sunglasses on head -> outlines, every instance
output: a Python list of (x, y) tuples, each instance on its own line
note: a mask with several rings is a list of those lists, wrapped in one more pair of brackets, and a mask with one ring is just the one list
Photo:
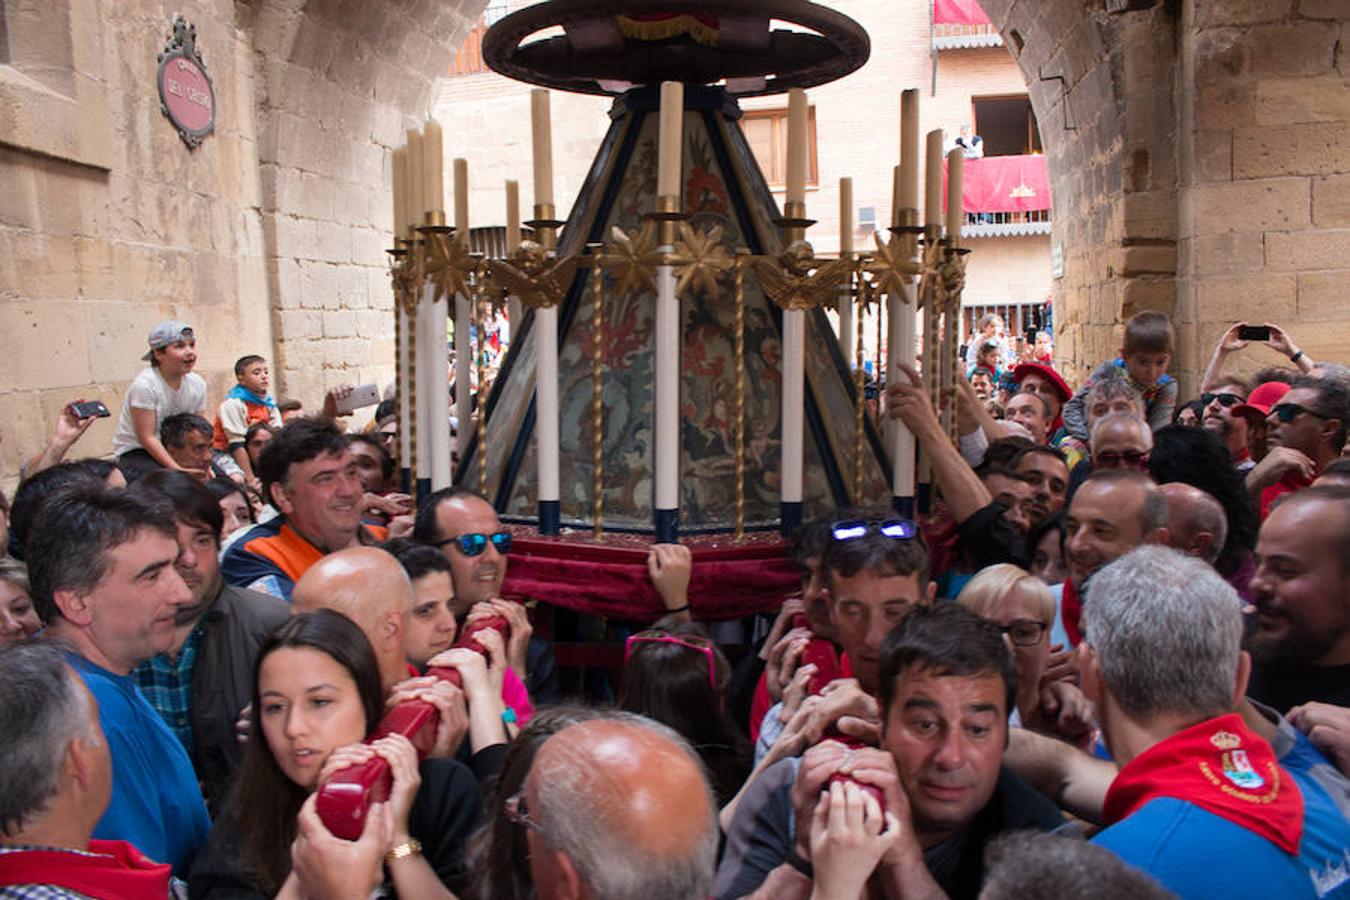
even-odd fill
[(1216, 393), (1211, 392), (1202, 394), (1201, 400), (1203, 405), (1208, 406), (1217, 399), (1224, 408), (1230, 408), (1244, 402), (1243, 398), (1235, 394), (1229, 393)]
[(625, 641), (625, 666), (633, 653), (636, 645), (647, 643), (658, 643), (675, 645), (700, 652), (707, 658), (710, 683), (715, 689), (717, 682), (712, 643), (707, 639), (694, 635), (677, 636), (658, 629), (636, 633)]
[(1301, 414), (1305, 413), (1324, 420), (1330, 417), (1316, 411), (1294, 403), (1283, 403), (1274, 407), (1270, 414), (1274, 416), (1282, 423), (1290, 423)]
[(916, 537), (918, 530), (916, 525), (908, 520), (897, 518), (890, 519), (858, 519), (838, 521), (832, 525), (832, 536), (835, 541), (846, 541), (864, 538), (872, 532), (893, 540), (910, 540)]
[(505, 554), (510, 551), (512, 544), (512, 533), (504, 530), (489, 535), (481, 533), (467, 533), (437, 542), (432, 546), (442, 547), (448, 544), (455, 544), (461, 553), (467, 557), (475, 557), (482, 554), (490, 541), (499, 554)]

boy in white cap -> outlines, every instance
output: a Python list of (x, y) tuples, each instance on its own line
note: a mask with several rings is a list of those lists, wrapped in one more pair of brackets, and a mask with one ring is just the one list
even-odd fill
[(172, 320), (157, 324), (148, 334), (149, 351), (143, 358), (152, 364), (136, 376), (130, 384), (122, 407), (112, 445), (119, 465), (129, 482), (157, 468), (183, 469), (173, 459), (159, 439), (160, 425), (166, 417), (180, 413), (204, 414), (206, 400), (206, 383), (202, 377), (192, 372), (196, 360), (195, 337), (192, 328), (184, 322)]

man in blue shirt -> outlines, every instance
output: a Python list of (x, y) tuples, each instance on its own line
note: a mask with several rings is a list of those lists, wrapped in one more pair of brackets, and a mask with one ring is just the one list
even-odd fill
[(1315, 784), (1281, 765), (1272, 746), (1233, 712), (1246, 689), (1251, 660), (1240, 649), (1243, 627), (1235, 591), (1206, 564), (1167, 547), (1138, 547), (1094, 575), (1092, 601), (1084, 609), (1085, 637), (1080, 649), (1084, 692), (1097, 702), (1104, 738), (1120, 771), (1107, 790), (1103, 812), (1108, 827), (1093, 839), (1183, 897), (1325, 897), (1335, 891), (1347, 844), (1345, 819)]
[(107, 740), (113, 768), (112, 799), (94, 831), (94, 838), (128, 841), (152, 860), (172, 865), (176, 874), (184, 874), (211, 827), (193, 769), (182, 744), (142, 695), (131, 673), (138, 664), (168, 649), (174, 641), (176, 611), (193, 597), (174, 565), (178, 550), (172, 510), (122, 491), (83, 487), (55, 494), (45, 502), (26, 544), (33, 598), (50, 637), (66, 642), (69, 660), (98, 702), (100, 723)]

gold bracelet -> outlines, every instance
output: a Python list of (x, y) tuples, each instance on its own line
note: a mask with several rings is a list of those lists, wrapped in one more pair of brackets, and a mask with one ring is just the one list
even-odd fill
[(410, 839), (391, 848), (386, 854), (386, 859), (392, 862), (416, 855), (422, 853), (422, 846), (419, 841), (414, 838)]

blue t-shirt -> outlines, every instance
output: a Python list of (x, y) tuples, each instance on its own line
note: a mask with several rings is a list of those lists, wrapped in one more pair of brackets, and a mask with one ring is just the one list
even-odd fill
[(1184, 898), (1238, 900), (1263, 900), (1274, 897), (1289, 900), (1318, 897), (1308, 871), (1298, 858), (1282, 850), (1268, 839), (1189, 802), (1166, 796), (1151, 799), (1136, 811), (1098, 834), (1092, 842), (1112, 851), (1125, 862), (1149, 874), (1165, 888)]
[(1318, 897), (1350, 900), (1350, 824), (1325, 784), (1319, 780), (1319, 768), (1323, 777), (1338, 775), (1306, 736), (1294, 728), (1295, 746), (1280, 757), (1280, 763), (1294, 778), (1304, 799), (1304, 827), (1299, 846), (1299, 859), (1309, 872)]
[(175, 875), (185, 877), (194, 856), (205, 843), (211, 826), (195, 773), (182, 744), (141, 694), (133, 677), (117, 675), (73, 654), (67, 654), (67, 661), (80, 673), (99, 706), (99, 718), (112, 761), (112, 787), (109, 805), (93, 831), (93, 838), (128, 841), (153, 861), (171, 864)]

